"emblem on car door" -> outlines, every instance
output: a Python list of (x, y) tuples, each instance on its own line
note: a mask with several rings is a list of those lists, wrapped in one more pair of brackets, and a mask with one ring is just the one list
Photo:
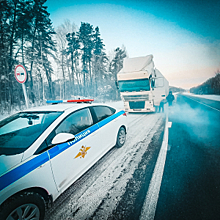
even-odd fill
[(81, 157), (79, 158), (84, 158), (87, 153), (87, 151), (92, 147), (88, 147), (82, 146), (79, 153), (77, 154), (75, 158)]

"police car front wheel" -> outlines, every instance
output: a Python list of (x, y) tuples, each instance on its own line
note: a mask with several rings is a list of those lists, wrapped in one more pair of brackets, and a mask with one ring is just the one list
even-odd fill
[(31, 219), (42, 220), (44, 219), (45, 211), (45, 202), (42, 196), (41, 196), (37, 193), (30, 192), (26, 192), (24, 193), (13, 197), (1, 207), (0, 214), (3, 218), (2, 219), (10, 220), (13, 219), (17, 219), (21, 220), (26, 219)]
[(124, 145), (126, 138), (126, 132), (124, 127), (120, 127), (119, 131), (118, 132), (116, 144), (116, 147), (120, 148), (121, 147)]

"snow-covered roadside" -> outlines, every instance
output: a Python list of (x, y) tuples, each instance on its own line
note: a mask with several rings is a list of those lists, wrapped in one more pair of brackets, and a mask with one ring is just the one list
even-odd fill
[(192, 96), (202, 98), (203, 98), (216, 101), (220, 101), (220, 95), (198, 95), (191, 93), (190, 93), (184, 92), (186, 93), (181, 93), (185, 95)]
[(9, 115), (9, 113), (6, 113), (6, 112), (1, 115), (0, 116), (0, 121), (6, 118), (11, 115), (15, 114), (16, 113), (20, 111), (14, 111), (16, 110), (12, 111)]
[(110, 102), (106, 102), (105, 104), (109, 105), (117, 109), (124, 109), (124, 105), (123, 101), (114, 101)]

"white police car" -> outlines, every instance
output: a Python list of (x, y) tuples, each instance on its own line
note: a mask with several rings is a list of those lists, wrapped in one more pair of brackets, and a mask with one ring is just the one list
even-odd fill
[(77, 102), (79, 103), (55, 104), (64, 101), (51, 101), (52, 105), (30, 109), (11, 116), (5, 119), (0, 122), (0, 220), (23, 219), (43, 219), (46, 207), (53, 201), (107, 152), (114, 146), (120, 147), (125, 143), (127, 127), (126, 122), (126, 114), (123, 110), (119, 111), (109, 106), (100, 104), (82, 103), (80, 102), (89, 102), (94, 100), (69, 100), (66, 102)]

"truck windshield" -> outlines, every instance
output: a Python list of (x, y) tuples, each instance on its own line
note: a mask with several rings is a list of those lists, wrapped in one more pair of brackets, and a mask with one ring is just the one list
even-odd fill
[(42, 134), (45, 130), (58, 116), (62, 114), (62, 112), (22, 112), (11, 116), (5, 119), (0, 122), (0, 155), (13, 155), (18, 154), (23, 152)]
[(139, 79), (135, 80), (131, 80), (121, 81), (117, 82), (119, 83), (119, 89), (121, 92), (125, 92), (140, 91), (149, 91), (150, 89), (149, 79)]

